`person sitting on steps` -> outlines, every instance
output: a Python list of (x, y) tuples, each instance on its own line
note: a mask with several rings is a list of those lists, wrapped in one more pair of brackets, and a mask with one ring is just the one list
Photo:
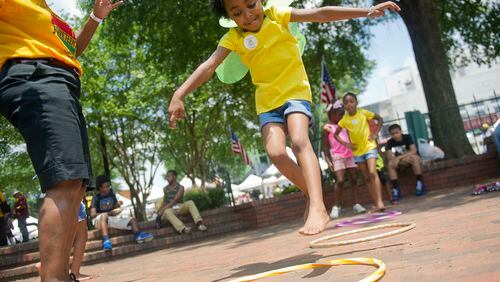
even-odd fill
[(122, 211), (120, 208), (123, 203), (117, 200), (116, 196), (111, 187), (111, 182), (108, 176), (101, 175), (96, 178), (96, 185), (100, 192), (94, 196), (92, 200), (90, 213), (95, 227), (99, 230), (102, 236), (102, 246), (104, 251), (108, 251), (112, 249), (112, 244), (108, 234), (108, 228), (123, 230), (132, 230), (135, 236), (136, 243), (141, 243), (150, 241), (154, 238), (152, 234), (140, 231), (137, 222), (135, 218), (123, 217), (118, 216)]
[(190, 201), (183, 203), (184, 191), (184, 187), (177, 182), (177, 173), (174, 169), (167, 172), (167, 177), (168, 185), (163, 188), (164, 196), (160, 203), (158, 201), (157, 210), (158, 217), (162, 220), (170, 222), (176, 231), (181, 234), (187, 234), (191, 233), (191, 228), (185, 226), (183, 222), (176, 215), (184, 215), (190, 213), (199, 231), (207, 231), (207, 227), (203, 224), (203, 220), (194, 202)]

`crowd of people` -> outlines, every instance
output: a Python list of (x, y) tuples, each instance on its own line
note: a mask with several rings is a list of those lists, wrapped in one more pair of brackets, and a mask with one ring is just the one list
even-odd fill
[[(334, 103), (327, 106), (328, 122), (324, 127), (322, 133), (326, 159), (331, 172), (335, 174), (334, 203), (329, 216), (334, 219), (339, 217), (341, 208), (340, 202), (342, 190), (345, 186), (345, 174), (348, 173), (352, 194), (354, 214), (363, 213), (367, 211), (359, 202), (356, 172), (360, 172), (373, 201), (373, 207), (369, 212), (376, 212), (385, 211), (385, 206), (382, 199), (382, 185), (385, 189), (392, 205), (396, 205), (402, 198), (398, 177), (398, 172), (410, 167), (416, 178), (415, 196), (422, 196), (426, 194), (422, 173), (422, 161), (418, 154), (417, 148), (411, 136), (403, 133), (399, 124), (393, 124), (388, 127), (391, 136), (382, 151), (377, 141), (377, 137), (383, 121), (382, 117), (372, 112), (357, 107), (357, 96), (352, 93), (346, 93), (343, 97), (342, 101), (338, 100)], [(387, 180), (387, 173), (389, 177), (391, 188)]]

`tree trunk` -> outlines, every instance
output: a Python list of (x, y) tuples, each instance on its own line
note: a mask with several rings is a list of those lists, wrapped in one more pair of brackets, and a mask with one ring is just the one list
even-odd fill
[(111, 177), (110, 167), (108, 155), (107, 150), (106, 141), (103, 132), (103, 125), (101, 120), (99, 120), (98, 123), (99, 130), (98, 134), (101, 147), (101, 153), (103, 161), (104, 173), (109, 177)]
[(135, 188), (135, 186), (130, 183), (131, 182), (126, 181), (129, 187), (129, 189), (131, 193), (131, 199), (134, 210), (134, 215), (138, 222), (142, 222), (147, 220), (145, 209), (145, 204), (140, 198)]
[(442, 41), (437, 8), (434, 0), (403, 0), (398, 2), (402, 9), (400, 13), (408, 29), (411, 39), (417, 64), (420, 74), (428, 107), (432, 133), (435, 144), (444, 150), (447, 158), (457, 158), (466, 155), (470, 155), (474, 153), (465, 133), (463, 122), (459, 110), (450, 74), (446, 51)]

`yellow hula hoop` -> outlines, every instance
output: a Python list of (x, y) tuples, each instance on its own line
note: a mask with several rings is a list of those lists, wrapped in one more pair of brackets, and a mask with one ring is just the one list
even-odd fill
[[(336, 234), (320, 238), (311, 242), (310, 244), (310, 248), (326, 248), (353, 244), (370, 241), (400, 234), (415, 228), (416, 224), (414, 223), (395, 223), (391, 224), (387, 224), (370, 227), (355, 230)], [(384, 233), (377, 235), (350, 240), (333, 242), (323, 243), (325, 241), (335, 238), (348, 235), (374, 230), (388, 228), (392, 228), (395, 227), (402, 227), (396, 230)]]
[(346, 259), (330, 260), (325, 262), (311, 263), (287, 267), (258, 274), (243, 277), (232, 280), (229, 282), (237, 282), (252, 281), (260, 279), (265, 278), (276, 276), (292, 272), (323, 267), (328, 267), (342, 265), (367, 265), (377, 267), (378, 269), (370, 275), (359, 282), (366, 282), (379, 281), (385, 274), (386, 269), (385, 265), (381, 260), (372, 258), (350, 258)]

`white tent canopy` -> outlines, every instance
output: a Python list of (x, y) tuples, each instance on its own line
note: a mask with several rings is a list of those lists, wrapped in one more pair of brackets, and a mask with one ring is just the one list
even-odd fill
[(287, 146), (286, 149), (288, 155), (293, 161), (297, 163), (297, 160), (291, 148)]
[(258, 188), (262, 186), (262, 178), (253, 174), (251, 174), (240, 184), (238, 186), (238, 190), (241, 191), (247, 190), (251, 190), (255, 188)]
[(278, 185), (282, 187), (286, 187), (287, 186), (292, 185), (292, 183), (288, 178), (283, 175), (278, 178)]
[(272, 185), (277, 183), (278, 182), (278, 178), (274, 176), (270, 176), (272, 177), (267, 178), (262, 181), (263, 184), (267, 186), (272, 186)]
[(266, 177), (279, 175), (280, 173), (278, 169), (277, 169), (275, 165), (271, 164), (271, 166), (264, 171), (262, 175), (262, 177)]

